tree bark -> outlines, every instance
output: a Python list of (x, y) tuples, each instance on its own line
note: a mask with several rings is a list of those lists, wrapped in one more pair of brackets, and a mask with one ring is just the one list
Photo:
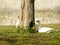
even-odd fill
[(34, 12), (34, 0), (21, 0), (21, 10), (22, 8), (21, 12), (22, 10), (21, 14), (22, 12), (21, 17), (21, 27), (24, 28), (28, 27), (33, 28), (35, 25), (35, 21), (34, 17), (35, 19)]

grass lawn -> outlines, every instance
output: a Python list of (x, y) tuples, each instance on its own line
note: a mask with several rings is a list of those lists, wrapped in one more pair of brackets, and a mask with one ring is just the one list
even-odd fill
[(19, 33), (17, 29), (16, 30), (15, 26), (0, 26), (0, 45), (60, 45), (60, 24), (53, 24), (49, 25), (41, 25), (43, 26), (50, 27), (54, 28), (51, 33)]

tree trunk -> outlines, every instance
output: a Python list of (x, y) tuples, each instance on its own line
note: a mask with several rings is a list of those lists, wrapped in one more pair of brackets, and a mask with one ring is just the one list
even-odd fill
[(35, 21), (34, 17), (35, 19), (34, 14), (34, 0), (21, 0), (21, 10), (22, 8), (21, 12), (22, 10), (21, 14), (22, 12), (21, 17), (21, 27), (24, 28), (28, 27), (33, 28), (35, 25)]

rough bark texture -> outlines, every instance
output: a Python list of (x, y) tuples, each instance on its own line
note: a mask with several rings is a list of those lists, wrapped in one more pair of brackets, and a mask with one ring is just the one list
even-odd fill
[(34, 0), (21, 0), (21, 6), (22, 10), (21, 21), (21, 27), (25, 28), (28, 27), (32, 28), (35, 24), (34, 13)]

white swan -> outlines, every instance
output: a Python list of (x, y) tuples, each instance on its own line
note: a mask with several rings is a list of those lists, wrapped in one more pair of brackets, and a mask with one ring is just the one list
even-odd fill
[(36, 21), (38, 25), (38, 32), (45, 32), (50, 33), (53, 28), (47, 27), (41, 27), (40, 22), (40, 20), (36, 20)]
[(45, 32), (50, 33), (50, 31), (54, 28), (45, 27), (41, 27), (43, 28), (39, 28), (38, 31), (39, 32)]
[(16, 22), (16, 29), (19, 25), (20, 23), (19, 19), (20, 20), (18, 15), (18, 18)]

